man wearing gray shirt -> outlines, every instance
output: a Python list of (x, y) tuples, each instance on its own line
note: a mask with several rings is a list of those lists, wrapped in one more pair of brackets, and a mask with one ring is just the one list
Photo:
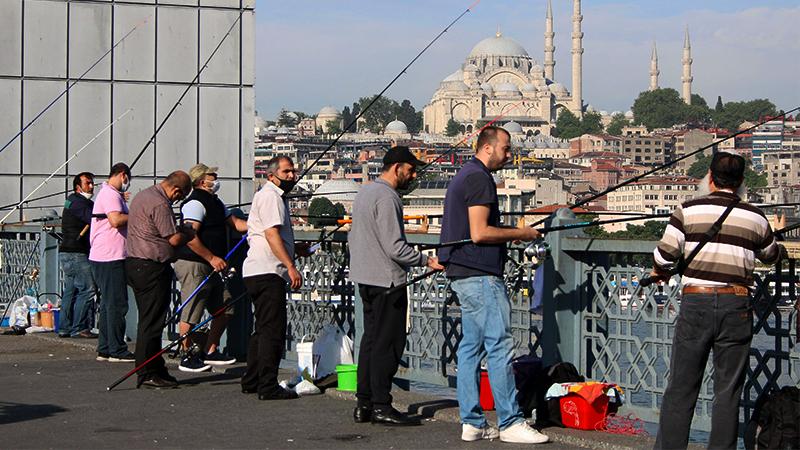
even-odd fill
[(405, 322), (408, 303), (406, 290), (388, 294), (387, 290), (406, 281), (408, 268), (412, 266), (427, 266), (435, 270), (443, 270), (436, 257), (428, 257), (408, 245), (404, 231), (402, 205), (397, 190), (404, 190), (416, 177), (416, 166), (423, 165), (406, 146), (391, 148), (384, 157), (381, 176), (372, 183), (364, 185), (356, 196), (353, 206), (353, 224), (348, 239), (350, 250), (350, 279), (357, 283), (363, 306), (364, 327), (358, 359), (357, 388), (357, 406), (354, 411), (354, 419), (356, 423), (369, 422), (391, 425), (414, 425), (414, 421), (392, 408), (391, 384), (404, 350), (406, 338)]

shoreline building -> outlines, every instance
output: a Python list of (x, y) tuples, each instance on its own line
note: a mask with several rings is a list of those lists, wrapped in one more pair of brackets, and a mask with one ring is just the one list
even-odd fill
[(426, 133), (443, 134), (451, 118), (463, 127), (466, 132), (472, 132), (480, 123), (490, 121), (503, 114), (502, 123), (513, 121), (519, 124), (526, 135), (533, 136), (537, 134), (550, 135), (560, 110), (567, 109), (580, 118), (583, 114), (582, 87), (582, 42), (580, 0), (573, 0), (572, 63), (572, 94), (565, 86), (554, 79), (554, 57), (552, 8), (549, 1), (546, 18), (544, 67), (538, 64), (522, 45), (498, 31), (495, 36), (484, 39), (475, 45), (460, 68), (442, 81), (423, 111), (424, 116), (423, 129)]

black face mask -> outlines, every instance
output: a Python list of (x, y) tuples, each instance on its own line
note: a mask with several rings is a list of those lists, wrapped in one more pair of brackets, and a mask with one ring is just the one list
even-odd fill
[(283, 195), (285, 195), (289, 193), (295, 186), (297, 182), (293, 180), (292, 181), (288, 180), (284, 180), (275, 176), (275, 179), (279, 181), (278, 182), (277, 186), (283, 191)]

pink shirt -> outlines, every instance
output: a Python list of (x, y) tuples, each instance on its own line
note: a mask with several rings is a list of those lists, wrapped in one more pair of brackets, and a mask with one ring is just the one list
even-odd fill
[[(107, 262), (121, 260), (127, 256), (126, 249), (127, 226), (116, 228), (112, 227), (108, 219), (92, 217), (91, 223), (89, 260), (99, 262)], [(128, 214), (128, 208), (122, 194), (112, 186), (104, 182), (94, 202), (93, 215), (106, 214), (110, 212), (117, 212)]]

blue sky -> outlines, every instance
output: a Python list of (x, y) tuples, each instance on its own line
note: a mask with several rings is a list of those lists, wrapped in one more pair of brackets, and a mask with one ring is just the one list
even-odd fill
[[(603, 111), (627, 111), (638, 93), (648, 88), (649, 52), (654, 39), (658, 48), (661, 87), (680, 88), (681, 60), (684, 27), (689, 25), (693, 57), (693, 91), (703, 96), (712, 106), (718, 94), (726, 101), (768, 98), (785, 110), (800, 105), (800, 4), (795, 0), (744, 1), (740, 0), (672, 0), (668, 1), (584, 0), (582, 4), (584, 41), (583, 78), (584, 101)], [(281, 108), (315, 113), (328, 103), (340, 109), (358, 98), (379, 92), (438, 32), (475, 0), (396, 0), (292, 1), (256, 0), (256, 105), (261, 116), (272, 120)], [(545, 0), (483, 0), (424, 54), (385, 95), (398, 100), (409, 99), (419, 110), (428, 102), (441, 79), (457, 69), (477, 41), (493, 35), (499, 26), (503, 34), (518, 41), (538, 63), (542, 63)], [(571, 84), (571, 0), (553, 0), (556, 57), (555, 78), (569, 89)]]

